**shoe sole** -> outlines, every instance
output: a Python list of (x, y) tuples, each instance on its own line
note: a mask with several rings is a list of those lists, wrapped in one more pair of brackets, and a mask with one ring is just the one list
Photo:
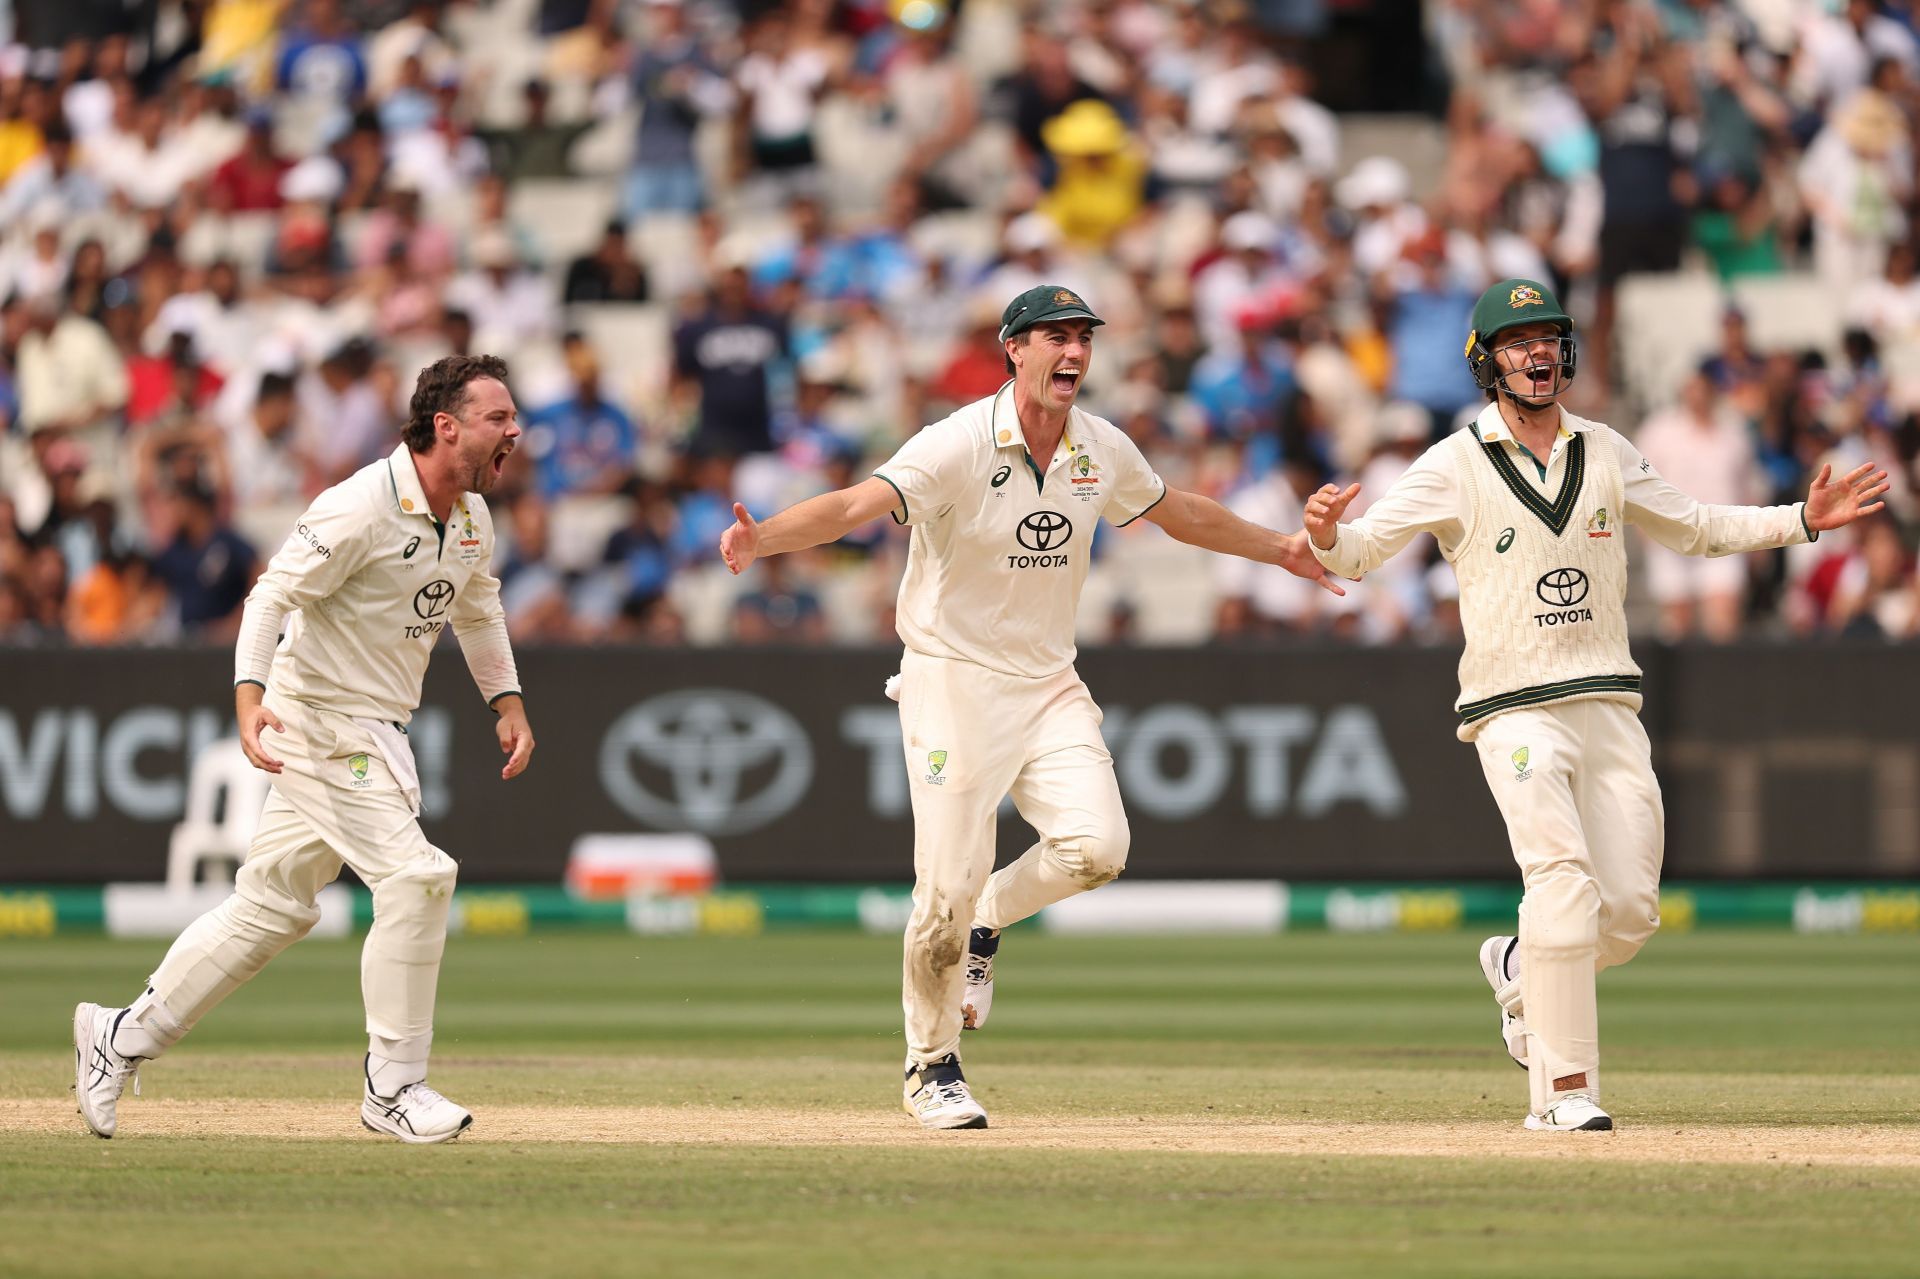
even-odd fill
[(1536, 1131), (1570, 1132), (1585, 1131), (1612, 1131), (1613, 1123), (1609, 1116), (1601, 1115), (1595, 1116), (1584, 1123), (1572, 1128), (1564, 1128), (1548, 1124), (1537, 1116), (1529, 1114), (1524, 1123), (1526, 1129)]
[(472, 1127), (473, 1121), (471, 1116), (467, 1117), (457, 1129), (450, 1133), (434, 1135), (412, 1135), (374, 1126), (363, 1114), (361, 1118), (363, 1127), (377, 1135), (394, 1138), (407, 1144), (441, 1144), (458, 1138)]
[(100, 1006), (84, 1003), (76, 1005), (73, 1023), (73, 1037), (75, 1057), (75, 1084), (76, 1108), (88, 1130), (97, 1137), (110, 1140), (114, 1133), (101, 1131), (88, 1114), (84, 1102), (86, 1063), (86, 1050), (91, 1046), (92, 1028), (92, 1012)]
[(903, 1111), (920, 1122), (923, 1128), (933, 1131), (981, 1130), (989, 1127), (987, 1116), (983, 1112), (960, 1123), (948, 1124), (928, 1124), (911, 1105), (903, 1101)]

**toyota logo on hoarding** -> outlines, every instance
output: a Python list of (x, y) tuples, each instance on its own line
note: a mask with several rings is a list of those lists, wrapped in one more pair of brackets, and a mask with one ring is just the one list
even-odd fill
[(1566, 608), (1577, 604), (1586, 598), (1589, 588), (1589, 579), (1583, 571), (1573, 568), (1560, 568), (1548, 572), (1539, 578), (1536, 587), (1536, 594), (1543, 603), (1553, 607)]
[(455, 588), (448, 579), (436, 579), (422, 586), (414, 597), (413, 606), (417, 615), (423, 619), (434, 619), (445, 613), (455, 594)]
[(813, 752), (809, 736), (791, 714), (769, 701), (734, 689), (693, 689), (657, 696), (625, 712), (609, 727), (600, 747), (599, 772), (608, 795), (629, 815), (657, 829), (729, 836), (762, 827), (785, 815), (805, 794), (813, 775)]
[(1016, 530), (1017, 539), (1022, 546), (1033, 552), (1045, 552), (1067, 544), (1072, 535), (1072, 525), (1066, 516), (1052, 511), (1036, 511), (1022, 519)]

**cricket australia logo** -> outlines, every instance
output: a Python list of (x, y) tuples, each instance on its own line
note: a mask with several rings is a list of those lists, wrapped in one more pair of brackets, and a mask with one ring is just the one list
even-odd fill
[(1036, 553), (1028, 555), (1016, 554), (1007, 556), (1007, 567), (1021, 569), (1065, 567), (1069, 559), (1064, 553), (1052, 553), (1069, 543), (1074, 528), (1066, 516), (1056, 511), (1044, 510), (1030, 513), (1021, 520), (1015, 531), (1018, 543), (1027, 550)]
[(1608, 527), (1608, 511), (1603, 505), (1594, 514), (1590, 519), (1587, 528), (1587, 534), (1590, 539), (1599, 538), (1611, 538), (1613, 534)]
[(1589, 595), (1590, 583), (1587, 574), (1580, 569), (1567, 567), (1552, 570), (1540, 577), (1536, 584), (1536, 595), (1551, 611), (1533, 615), (1537, 628), (1548, 628), (1593, 621), (1591, 608), (1576, 607)]
[(929, 771), (924, 779), (928, 784), (937, 785), (945, 785), (947, 777), (941, 775), (946, 765), (948, 758), (948, 752), (942, 748), (928, 752), (928, 765)]
[(1515, 770), (1515, 781), (1525, 781), (1533, 775), (1529, 767), (1530, 759), (1530, 747), (1522, 746), (1513, 751), (1510, 757), (1511, 762)]
[(370, 770), (370, 757), (363, 752), (350, 756), (347, 762), (348, 768), (353, 780), (351, 784), (354, 789), (367, 789), (372, 785), (368, 778)]

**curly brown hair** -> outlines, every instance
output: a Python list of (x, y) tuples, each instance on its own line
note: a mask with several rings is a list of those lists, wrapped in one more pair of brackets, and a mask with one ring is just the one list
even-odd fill
[(468, 396), (467, 387), (473, 381), (491, 377), (505, 385), (509, 377), (507, 364), (502, 358), (491, 355), (452, 355), (439, 360), (421, 371), (410, 404), (410, 417), (403, 429), (403, 439), (411, 451), (417, 453), (431, 452), (436, 439), (434, 416), (442, 412), (458, 416)]

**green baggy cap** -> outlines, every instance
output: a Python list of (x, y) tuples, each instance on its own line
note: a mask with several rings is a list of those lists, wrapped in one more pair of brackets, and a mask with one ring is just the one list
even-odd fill
[(1076, 293), (1059, 285), (1040, 285), (1022, 292), (1011, 301), (1003, 312), (999, 340), (1004, 341), (1040, 323), (1069, 319), (1086, 319), (1096, 326), (1105, 324)]
[(1491, 345), (1490, 339), (1503, 330), (1521, 325), (1544, 322), (1556, 324), (1564, 333), (1572, 330), (1573, 322), (1550, 291), (1538, 281), (1514, 278), (1497, 282), (1481, 296), (1472, 311), (1469, 347), (1476, 341)]

